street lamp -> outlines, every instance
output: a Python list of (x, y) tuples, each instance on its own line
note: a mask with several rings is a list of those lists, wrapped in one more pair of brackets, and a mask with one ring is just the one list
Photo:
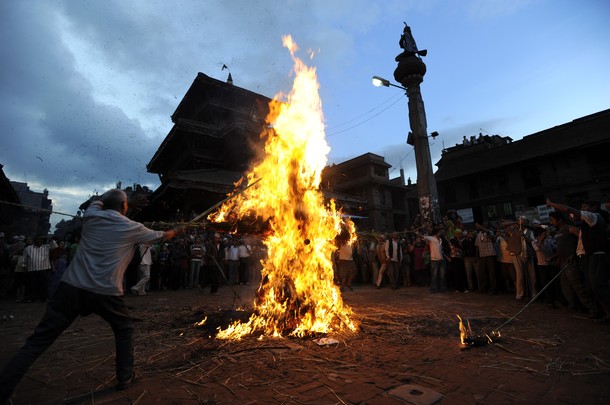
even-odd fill
[(406, 91), (407, 89), (404, 87), (396, 85), (392, 83), (388, 80), (380, 77), (378, 76), (373, 76), (372, 79), (372, 84), (376, 87), (382, 87), (380, 86), (388, 87), (392, 86), (393, 87), (399, 88)]
[[(407, 139), (407, 144), (412, 145), (410, 146), (415, 146), (415, 142), (413, 133), (410, 131), (409, 131)], [(435, 139), (440, 134), (436, 131), (433, 131), (428, 137)]]

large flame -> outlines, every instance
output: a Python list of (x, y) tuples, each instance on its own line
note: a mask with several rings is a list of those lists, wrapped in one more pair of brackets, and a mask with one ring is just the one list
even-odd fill
[(332, 200), (327, 206), (319, 189), (322, 170), (325, 166), (330, 148), (325, 139), (323, 114), (315, 68), (307, 67), (295, 54), (297, 48), (290, 36), (284, 36), (283, 43), (290, 51), (294, 64), (294, 86), (283, 103), (279, 94), (270, 104), (270, 112), (267, 118), (268, 126), (261, 135), (266, 138), (264, 159), (255, 165), (247, 177), (248, 185), (259, 182), (224, 205), (213, 220), (220, 221), (230, 217), (242, 218), (254, 214), (261, 220), (268, 222), (270, 232), (263, 239), (269, 257), (263, 260), (262, 281), (254, 306), (254, 313), (247, 323), (236, 323), (218, 333), (218, 338), (237, 338), (257, 332), (272, 336), (303, 336), (334, 331), (355, 330), (358, 326), (350, 319), (353, 311), (343, 303), (340, 291), (333, 281), (332, 255), (336, 249), (335, 238), (345, 230), (352, 240), (355, 230), (350, 220), (343, 221)]

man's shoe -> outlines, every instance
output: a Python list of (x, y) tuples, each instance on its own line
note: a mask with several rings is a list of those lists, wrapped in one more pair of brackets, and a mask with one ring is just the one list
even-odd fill
[(127, 389), (131, 387), (136, 384), (139, 380), (139, 375), (134, 371), (132, 374), (131, 378), (127, 380), (122, 382), (118, 382), (118, 383), (115, 388), (119, 391)]

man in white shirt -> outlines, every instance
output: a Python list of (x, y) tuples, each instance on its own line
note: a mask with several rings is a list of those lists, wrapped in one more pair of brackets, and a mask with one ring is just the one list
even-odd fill
[(148, 283), (150, 279), (150, 271), (152, 263), (151, 245), (148, 243), (144, 244), (139, 244), (137, 248), (141, 259), (138, 268), (138, 282), (130, 289), (134, 295), (142, 296), (147, 295), (146, 289)]
[(238, 283), (239, 275), (239, 252), (238, 243), (236, 239), (232, 239), (230, 243), (226, 248), (225, 253), (225, 258), (227, 262), (227, 278), (231, 286)]
[(47, 306), (45, 314), (33, 333), (6, 366), (0, 375), (0, 403), (5, 403), (23, 376), (39, 356), (70, 326), (77, 316), (85, 316), (95, 312), (109, 323), (113, 330), (116, 342), (116, 366), (117, 390), (128, 389), (138, 379), (133, 369), (133, 320), (128, 312), (123, 290), (123, 276), (134, 254), (134, 246), (139, 243), (146, 243), (173, 238), (185, 228), (179, 227), (165, 232), (152, 230), (126, 217), (128, 206), (127, 196), (123, 191), (115, 189), (104, 193), (98, 201), (92, 202), (83, 217), (82, 239), (74, 257), (66, 271), (56, 292)]
[(339, 283), (342, 291), (345, 287), (351, 291), (353, 291), (351, 284), (356, 273), (356, 266), (353, 257), (353, 250), (351, 245), (345, 239), (339, 243), (337, 268)]
[(430, 248), (430, 259), (431, 281), (431, 292), (434, 293), (447, 290), (445, 266), (442, 265), (443, 258), (442, 245), (438, 229), (434, 228), (431, 232), (431, 235), (425, 235), (423, 236)]
[(251, 246), (247, 245), (244, 239), (240, 239), (238, 248), (239, 268), (239, 285), (249, 285), (250, 276), (251, 268)]

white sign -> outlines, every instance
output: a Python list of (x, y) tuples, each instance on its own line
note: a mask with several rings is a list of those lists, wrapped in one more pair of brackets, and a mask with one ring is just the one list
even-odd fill
[(537, 206), (539, 220), (543, 222), (548, 221), (550, 212), (554, 211), (554, 209), (545, 205), (539, 205), (541, 206)]
[(473, 223), (474, 221), (474, 215), (472, 209), (473, 208), (464, 208), (466, 209), (462, 209), (456, 210), (457, 214), (462, 218), (462, 223)]

